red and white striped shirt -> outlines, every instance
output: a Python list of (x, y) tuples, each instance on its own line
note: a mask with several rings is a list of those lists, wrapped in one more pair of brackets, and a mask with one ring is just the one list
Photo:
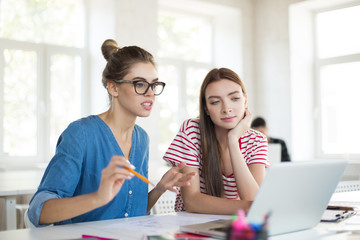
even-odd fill
[[(200, 180), (200, 192), (206, 194), (205, 183), (202, 172), (202, 158), (200, 146), (200, 136), (199, 123), (197, 119), (189, 119), (184, 122), (175, 138), (165, 154), (163, 158), (173, 166), (175, 166), (182, 162), (186, 162), (187, 166), (199, 168)], [(267, 139), (263, 134), (250, 128), (239, 140), (239, 146), (247, 165), (256, 164), (264, 164), (267, 168), (269, 164), (267, 158)], [(237, 192), (235, 178), (233, 174), (226, 176), (223, 173), (224, 196), (229, 199), (240, 199), (240, 198)], [(176, 211), (185, 211), (185, 209), (181, 195), (182, 194), (178, 194), (176, 199), (175, 208)]]

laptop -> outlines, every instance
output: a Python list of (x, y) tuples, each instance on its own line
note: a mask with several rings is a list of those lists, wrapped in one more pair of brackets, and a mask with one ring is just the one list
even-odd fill
[[(266, 175), (247, 215), (247, 221), (250, 223), (262, 223), (266, 214), (271, 213), (268, 222), (268, 233), (270, 236), (308, 229), (316, 226), (320, 221), (323, 214), (326, 209), (330, 199), (336, 188), (340, 180), (347, 165), (347, 161), (329, 160), (331, 161), (289, 162), (273, 165), (267, 169)], [(181, 226), (180, 231), (187, 232), (218, 238), (226, 238), (226, 230), (232, 222), (228, 220), (219, 220), (205, 223)]]

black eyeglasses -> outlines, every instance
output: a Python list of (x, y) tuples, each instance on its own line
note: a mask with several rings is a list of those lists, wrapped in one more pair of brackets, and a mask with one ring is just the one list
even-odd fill
[(160, 95), (163, 91), (164, 88), (166, 84), (163, 82), (157, 82), (151, 83), (151, 84), (144, 80), (138, 80), (134, 81), (128, 80), (113, 80), (117, 83), (130, 83), (134, 85), (135, 92), (140, 95), (142, 95), (146, 94), (146, 93), (150, 87), (156, 96)]

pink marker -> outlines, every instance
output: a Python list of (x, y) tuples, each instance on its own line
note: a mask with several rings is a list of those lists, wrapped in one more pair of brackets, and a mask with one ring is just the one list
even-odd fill
[(237, 215), (238, 215), (235, 221), (234, 221), (232, 225), (235, 230), (239, 230), (246, 229), (248, 226), (248, 224), (247, 224), (244, 210), (240, 209), (239, 208)]
[(241, 208), (239, 211), (238, 209), (238, 215), (236, 220), (234, 222), (233, 220), (231, 234), (229, 239), (232, 240), (240, 240), (238, 239), (247, 240), (253, 240), (255, 237), (255, 233), (251, 226), (248, 223), (247, 225), (245, 213)]
[(113, 239), (101, 237), (98, 236), (88, 235), (83, 234), (82, 237), (83, 238), (93, 238), (101, 240), (119, 240), (117, 239)]

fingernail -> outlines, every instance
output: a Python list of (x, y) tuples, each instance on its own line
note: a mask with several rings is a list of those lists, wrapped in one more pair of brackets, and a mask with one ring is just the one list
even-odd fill
[(127, 176), (127, 179), (130, 179), (134, 176), (129, 176), (131, 175)]
[(131, 168), (133, 169), (137, 168), (135, 166), (131, 164)]

